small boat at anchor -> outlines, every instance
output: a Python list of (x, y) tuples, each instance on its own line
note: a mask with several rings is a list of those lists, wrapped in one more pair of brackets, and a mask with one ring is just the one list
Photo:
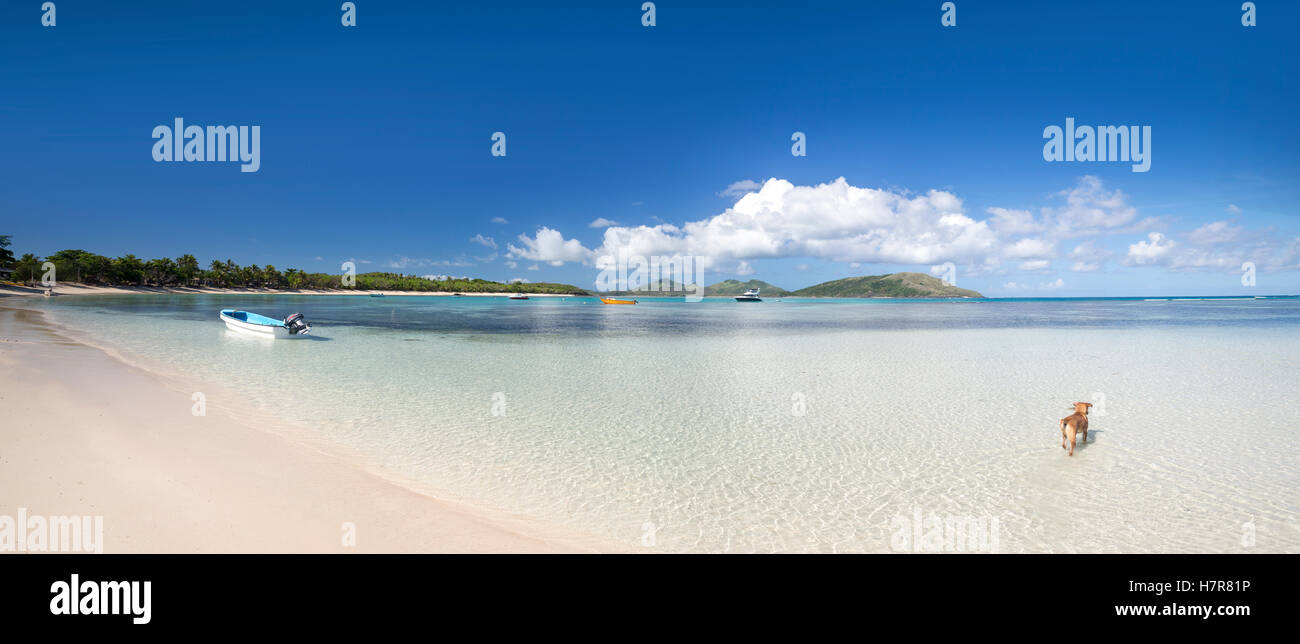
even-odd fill
[(612, 298), (602, 297), (598, 297), (603, 304), (616, 305), (633, 305), (638, 303), (637, 300), (629, 300)]
[(219, 316), (229, 329), (259, 336), (275, 338), (287, 338), (298, 335), (308, 335), (311, 328), (301, 313), (295, 313), (282, 320), (276, 319), (250, 312), (231, 309), (222, 309)]
[(515, 300), (528, 300), (530, 299), (528, 295), (520, 293), (514, 293), (509, 296), (508, 299)]
[(734, 298), (736, 302), (761, 302), (762, 300), (759, 296), (760, 288), (750, 288), (741, 295)]

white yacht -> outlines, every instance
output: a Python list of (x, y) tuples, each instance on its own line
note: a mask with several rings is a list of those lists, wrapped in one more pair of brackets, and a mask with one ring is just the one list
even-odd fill
[(742, 295), (734, 297), (737, 302), (762, 302), (761, 298), (759, 297), (760, 289), (758, 288), (752, 288), (745, 291)]

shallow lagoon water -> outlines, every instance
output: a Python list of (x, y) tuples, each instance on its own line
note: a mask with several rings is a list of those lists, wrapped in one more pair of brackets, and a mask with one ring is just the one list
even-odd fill
[[(894, 551), (914, 517), (973, 520), (995, 533), (1001, 552), (1300, 552), (1300, 463), (1293, 448), (1293, 402), (1300, 379), (1300, 299), (1175, 301), (1107, 300), (771, 300), (757, 304), (646, 299), (638, 306), (602, 306), (595, 299), (210, 295), (128, 295), (55, 298), (38, 302), (56, 321), (94, 340), (237, 392), (244, 401), (364, 453), (429, 491), (656, 551), (801, 552)], [(280, 317), (301, 310), (314, 325), (312, 339), (271, 341), (234, 334), (217, 320), (217, 310), (234, 307)], [(1066, 458), (1056, 423), (1076, 399), (1095, 402), (1091, 442)]]

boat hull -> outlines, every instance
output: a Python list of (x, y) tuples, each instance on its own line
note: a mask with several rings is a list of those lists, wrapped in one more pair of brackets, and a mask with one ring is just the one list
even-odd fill
[(292, 336), (284, 325), (276, 326), (265, 324), (259, 324), (240, 320), (229, 315), (224, 311), (218, 314), (228, 329), (244, 334), (267, 338), (288, 338)]
[(738, 302), (761, 302), (763, 299), (756, 297), (750, 297), (738, 296), (733, 299)]
[(637, 300), (625, 300), (612, 298), (600, 297), (600, 301), (604, 304), (615, 305), (632, 305), (637, 304)]

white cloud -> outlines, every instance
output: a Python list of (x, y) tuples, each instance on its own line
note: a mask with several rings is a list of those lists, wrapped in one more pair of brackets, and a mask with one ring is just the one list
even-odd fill
[(1173, 240), (1166, 239), (1164, 235), (1158, 232), (1150, 232), (1148, 236), (1149, 241), (1143, 241), (1130, 245), (1126, 259), (1126, 263), (1134, 265), (1156, 264), (1161, 262), (1163, 258), (1167, 257), (1176, 244)]
[(1241, 233), (1241, 228), (1231, 226), (1227, 221), (1216, 221), (1199, 227), (1187, 235), (1187, 241), (1193, 244), (1202, 245), (1213, 245), (1236, 241)]
[(530, 283), (530, 280), (521, 277), (511, 278), (508, 283), (513, 284), (525, 284)]
[(1243, 211), (1236, 205), (1234, 204), (1229, 204), (1225, 209), (1225, 211), (1234, 214), (1239, 214)]
[(1043, 220), (1051, 222), (1048, 229), (1058, 238), (1092, 235), (1122, 227), (1136, 220), (1137, 210), (1127, 203), (1125, 195), (1119, 190), (1107, 191), (1099, 178), (1089, 175), (1081, 178), (1073, 188), (1057, 193), (1066, 198), (1066, 206), (1062, 208), (1043, 208)]
[(734, 182), (725, 189), (717, 194), (721, 197), (739, 198), (749, 193), (759, 191), (763, 185), (753, 180), (746, 179)]
[(1005, 247), (1002, 253), (1004, 257), (1011, 259), (1039, 259), (1053, 256), (1055, 252), (1055, 244), (1037, 238), (1025, 238)]
[(740, 261), (735, 271), (738, 276), (746, 276), (754, 274), (754, 269), (751, 263), (746, 261)]
[(606, 229), (602, 245), (593, 252), (597, 256), (616, 256), (621, 251), (633, 256), (682, 255), (704, 256), (713, 262), (770, 257), (808, 257), (846, 262), (884, 262), (908, 264), (932, 264), (952, 260), (979, 260), (997, 249), (997, 239), (984, 222), (975, 221), (961, 213), (961, 200), (951, 193), (935, 190), (913, 197), (877, 189), (853, 187), (843, 178), (814, 186), (796, 186), (785, 180), (769, 179), (758, 192), (747, 193), (723, 213), (678, 227), (671, 224)]
[(617, 221), (612, 220), (600, 217), (591, 222), (588, 226), (590, 228), (605, 228), (619, 225)]
[(1130, 246), (1130, 251), (1124, 262), (1131, 265), (1160, 266), (1174, 272), (1207, 271), (1238, 272), (1245, 261), (1253, 262), (1262, 270), (1270, 272), (1290, 271), (1300, 269), (1300, 256), (1297, 252), (1297, 239), (1281, 240), (1271, 228), (1247, 233), (1239, 227), (1230, 226), (1223, 222), (1211, 222), (1189, 232), (1181, 242), (1166, 238), (1159, 233), (1149, 233), (1150, 242), (1139, 242)]
[(1045, 230), (1046, 226), (1042, 223), (1036, 220), (1030, 211), (1023, 210), (1013, 210), (997, 207), (990, 207), (985, 210), (993, 216), (989, 221), (993, 229), (1001, 235), (1015, 235), (1037, 233)]
[(493, 237), (486, 237), (481, 234), (477, 234), (470, 239), (471, 242), (476, 243), (495, 250), (498, 246)]
[(1027, 284), (1019, 283), (1012, 281), (1002, 284), (1004, 289), (1013, 291), (1020, 290), (1041, 290), (1046, 291), (1057, 290), (1065, 286), (1063, 279), (1059, 278), (1053, 281), (1041, 283), (1037, 287)]
[(534, 271), (540, 270), (540, 266), (538, 264), (534, 264), (527, 267), (527, 270)]
[(507, 261), (503, 263), (507, 267), (512, 269), (517, 268), (517, 262), (513, 261)]
[(593, 253), (588, 250), (576, 239), (564, 239), (560, 232), (543, 226), (538, 229), (534, 237), (530, 237), (525, 234), (517, 236), (523, 247), (509, 244), (507, 256), (512, 259), (523, 259), (548, 262), (555, 267), (567, 262), (591, 262)]
[(493, 217), (490, 221), (495, 224), (508, 224), (509, 222), (508, 220), (502, 217)]
[(1069, 258), (1075, 260), (1070, 269), (1074, 272), (1094, 272), (1099, 271), (1108, 259), (1113, 256), (1112, 252), (1096, 245), (1095, 241), (1089, 240), (1078, 244), (1070, 254)]
[[(509, 244), (506, 259), (548, 263), (556, 266), (572, 262), (605, 267), (608, 258), (623, 255), (648, 257), (681, 255), (699, 257), (707, 269), (735, 266), (740, 274), (752, 269), (752, 261), (767, 258), (817, 259), (844, 263), (855, 269), (871, 263), (929, 266), (953, 261), (966, 276), (1002, 274), (1012, 267), (1031, 272), (1051, 271), (1053, 260), (1067, 259), (1059, 249), (1068, 240), (1081, 238), (1068, 257), (1071, 272), (1097, 272), (1119, 256), (1126, 265), (1164, 265), (1175, 271), (1227, 266), (1242, 259), (1270, 266), (1286, 266), (1300, 262), (1283, 250), (1275, 235), (1252, 236), (1224, 222), (1209, 223), (1189, 233), (1181, 245), (1157, 231), (1164, 224), (1157, 218), (1141, 218), (1122, 192), (1106, 188), (1096, 176), (1083, 176), (1072, 187), (1054, 194), (1065, 203), (1032, 211), (990, 207), (982, 221), (965, 214), (962, 200), (950, 192), (933, 190), (923, 193), (855, 187), (842, 177), (827, 183), (799, 186), (782, 179), (732, 184), (740, 195), (732, 206), (715, 215), (679, 224), (665, 222), (627, 227), (601, 218), (591, 223), (605, 226), (600, 242), (591, 248), (546, 226)], [(1150, 234), (1117, 255), (1092, 239), (1136, 232)]]
[(450, 260), (433, 260), (425, 258), (411, 258), (403, 256), (389, 261), (385, 264), (388, 268), (399, 269), (419, 268), (435, 266), (454, 267), (458, 267), (473, 266), (472, 262), (465, 261), (464, 259)]

